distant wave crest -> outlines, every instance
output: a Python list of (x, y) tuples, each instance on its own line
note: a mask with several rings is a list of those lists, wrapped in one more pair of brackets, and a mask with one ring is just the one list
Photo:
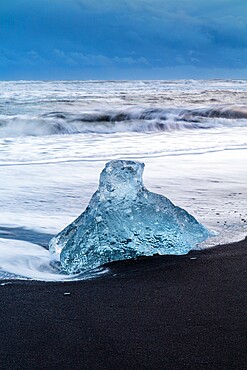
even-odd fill
[(75, 114), (64, 112), (51, 112), (38, 116), (25, 115), (11, 116), (0, 116), (0, 137), (38, 136), (51, 135), (76, 134), (81, 133), (109, 134), (121, 132), (151, 132), (198, 129), (206, 129), (223, 126), (247, 126), (247, 106), (219, 106), (194, 109), (156, 108), (150, 108), (142, 109), (140, 108), (111, 111), (94, 111)]

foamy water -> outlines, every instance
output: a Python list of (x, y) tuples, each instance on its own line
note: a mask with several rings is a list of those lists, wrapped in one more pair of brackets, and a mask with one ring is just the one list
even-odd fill
[[(217, 231), (218, 236), (207, 242), (206, 246), (242, 239), (246, 235), (247, 183), (246, 167), (247, 159), (247, 81), (212, 80), (208, 81), (101, 81), (41, 82), (1, 82), (0, 110), (0, 169), (1, 173), (0, 192), (1, 211), (0, 220), (0, 264), (3, 278), (15, 275), (44, 280), (59, 280), (66, 279), (51, 264), (50, 253), (38, 244), (47, 245), (49, 236), (41, 243), (35, 242), (35, 235), (54, 235), (82, 212), (97, 186), (99, 174), (107, 160), (119, 158), (139, 159), (146, 163), (145, 182), (150, 190), (164, 194), (176, 204), (186, 209), (209, 228)], [(21, 234), (12, 230), (24, 230)], [(32, 240), (27, 236), (34, 232)]]

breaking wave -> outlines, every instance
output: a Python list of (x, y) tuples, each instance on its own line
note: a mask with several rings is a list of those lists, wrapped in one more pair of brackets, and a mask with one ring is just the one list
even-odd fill
[(166, 108), (130, 109), (111, 111), (97, 111), (85, 112), (81, 114), (75, 114), (64, 112), (52, 112), (36, 116), (25, 115), (11, 116), (0, 116), (0, 137), (40, 136), (49, 135), (55, 135), (87, 133), (110, 134), (120, 132), (152, 132), (182, 130), (203, 129), (215, 128), (223, 126), (232, 127), (247, 126), (247, 106), (219, 106), (217, 107), (212, 107), (193, 109), (188, 109)]

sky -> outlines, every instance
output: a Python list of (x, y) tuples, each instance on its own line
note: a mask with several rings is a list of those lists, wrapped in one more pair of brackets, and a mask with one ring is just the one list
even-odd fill
[(242, 0), (0, 0), (0, 80), (29, 79), (33, 80), (86, 79), (170, 79), (193, 78), (247, 78), (247, 0)]

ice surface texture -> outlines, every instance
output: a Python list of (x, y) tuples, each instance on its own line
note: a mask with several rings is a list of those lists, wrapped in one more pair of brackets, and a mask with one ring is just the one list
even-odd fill
[(92, 197), (86, 210), (73, 222), (69, 225), (54, 238), (50, 241), (50, 251), (58, 254), (61, 250), (60, 259), (63, 270), (70, 274), (89, 270), (111, 261), (128, 259), (140, 256), (150, 256), (156, 254), (185, 254), (209, 236), (208, 230), (186, 211), (176, 206), (168, 199), (161, 195), (148, 191), (143, 184), (142, 176), (145, 163), (125, 160), (115, 160), (107, 163), (100, 176), (99, 188)]

